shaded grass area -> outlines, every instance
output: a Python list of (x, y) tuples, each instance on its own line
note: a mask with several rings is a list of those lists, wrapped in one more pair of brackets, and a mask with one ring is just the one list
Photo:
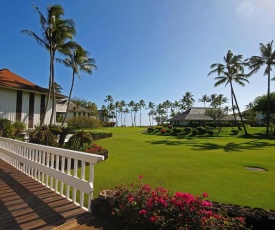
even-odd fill
[[(99, 191), (103, 189), (111, 189), (120, 184), (128, 184), (139, 181), (138, 175), (143, 175), (142, 181), (155, 187), (162, 186), (174, 192), (176, 191), (189, 192), (193, 194), (202, 194), (204, 191), (210, 194), (210, 200), (225, 203), (238, 204), (244, 206), (259, 207), (267, 209), (275, 209), (275, 201), (274, 197), (275, 191), (275, 141), (255, 138), (225, 137), (198, 137), (180, 138), (168, 136), (146, 135), (142, 134), (145, 128), (116, 127), (103, 129), (101, 131), (109, 131), (113, 132), (113, 138), (95, 141), (109, 150), (109, 159), (95, 166), (95, 187), (94, 198), (98, 195)], [(267, 170), (266, 172), (261, 172), (246, 170), (245, 166), (253, 166), (263, 168)]]

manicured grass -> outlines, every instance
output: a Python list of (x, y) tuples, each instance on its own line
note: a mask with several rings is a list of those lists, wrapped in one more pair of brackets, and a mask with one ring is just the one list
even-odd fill
[[(103, 129), (100, 131), (109, 131), (113, 132), (113, 137), (97, 141), (96, 142), (109, 150), (109, 159), (95, 166), (95, 188), (94, 197), (96, 197), (101, 189), (111, 189), (120, 184), (128, 184), (139, 181), (138, 174), (143, 176), (142, 181), (155, 187), (162, 186), (174, 192), (176, 191), (189, 192), (193, 194), (202, 194), (204, 191), (210, 194), (209, 200), (225, 203), (238, 204), (244, 206), (259, 207), (267, 209), (275, 209), (275, 140), (270, 140), (251, 138), (247, 139), (235, 137), (216, 137), (206, 138), (200, 137), (186, 138), (188, 139), (168, 136), (146, 135), (141, 133), (147, 128), (116, 127)], [(245, 166), (257, 166), (269, 170), (265, 172), (257, 172), (244, 169)]]

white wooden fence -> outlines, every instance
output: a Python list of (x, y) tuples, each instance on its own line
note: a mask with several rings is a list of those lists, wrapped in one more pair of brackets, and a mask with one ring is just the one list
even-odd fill
[[(90, 211), (90, 202), (93, 196), (94, 168), (94, 164), (104, 160), (103, 156), (64, 149), (28, 143), (10, 139), (0, 137), (0, 158), (2, 159), (16, 168), (62, 196), (66, 198), (87, 211)], [(89, 202), (84, 202), (85, 199)]]

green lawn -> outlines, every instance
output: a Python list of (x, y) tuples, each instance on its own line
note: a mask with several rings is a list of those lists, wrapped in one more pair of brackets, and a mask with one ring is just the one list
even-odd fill
[[(149, 135), (141, 134), (146, 128), (106, 128), (101, 131), (109, 131), (113, 132), (113, 137), (97, 141), (96, 142), (109, 150), (109, 159), (95, 166), (95, 188), (94, 197), (96, 197), (100, 190), (113, 188), (119, 184), (127, 184), (138, 181), (138, 176), (143, 175), (142, 181), (153, 186), (162, 186), (174, 192), (176, 191), (189, 192), (193, 194), (202, 194), (204, 191), (210, 194), (210, 200), (225, 203), (238, 204), (244, 206), (259, 207), (267, 209), (275, 209), (275, 140), (255, 139), (247, 139), (235, 137), (188, 138), (188, 139), (166, 136)], [(248, 171), (244, 169), (245, 166), (257, 166), (269, 170), (265, 172)]]

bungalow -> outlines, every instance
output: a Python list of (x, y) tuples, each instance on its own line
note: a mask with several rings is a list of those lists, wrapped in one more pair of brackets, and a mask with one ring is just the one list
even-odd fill
[[(205, 115), (205, 110), (208, 108), (200, 107), (193, 107), (180, 114), (173, 117), (173, 118), (166, 120), (171, 123), (170, 124), (174, 125), (183, 126), (189, 126), (190, 122), (199, 122), (199, 125), (203, 125), (207, 122), (210, 122), (214, 120), (210, 117)], [(221, 120), (230, 121), (234, 120), (234, 119), (233, 115), (227, 115), (226, 117)], [(237, 120), (240, 120), (239, 116), (238, 118), (237, 116)]]
[[(66, 119), (69, 119), (78, 116), (86, 116), (96, 118), (89, 109), (87, 109), (75, 104), (73, 101), (70, 101), (70, 102)], [(68, 103), (68, 100), (60, 100), (56, 105), (56, 111), (57, 121), (62, 121), (65, 115)]]
[[(7, 69), (1, 69), (0, 72), (0, 118), (4, 118), (12, 121), (13, 122), (17, 121), (25, 123), (27, 128), (32, 129), (35, 125), (39, 125), (43, 120), (43, 115), (45, 111), (45, 107), (48, 91), (48, 89), (39, 86), (29, 81), (14, 73)], [(48, 110), (46, 112), (45, 124), (49, 124), (52, 108), (52, 104), (50, 101)], [(64, 98), (65, 96), (57, 93), (56, 98)]]

